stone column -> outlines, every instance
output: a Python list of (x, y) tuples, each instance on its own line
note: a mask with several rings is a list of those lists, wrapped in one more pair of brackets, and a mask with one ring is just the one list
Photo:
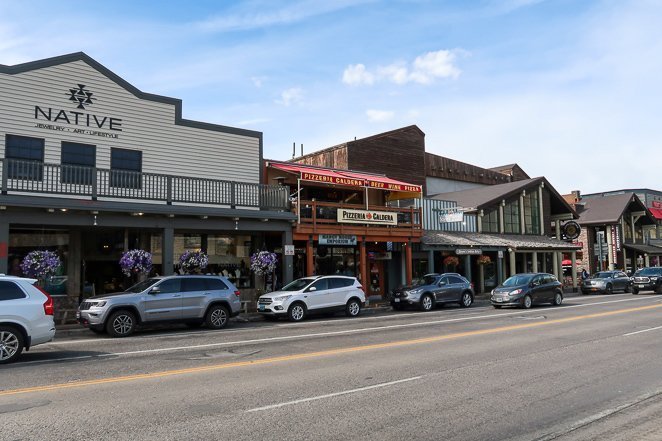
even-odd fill
[(367, 256), (365, 242), (364, 237), (359, 244), (360, 252), (360, 262), (359, 266), (360, 276), (360, 282), (363, 287), (367, 298), (369, 291), (369, 287), (368, 280), (369, 280), (367, 272)]
[(0, 220), (0, 274), (7, 274), (8, 270), (8, 264), (9, 234), (9, 223), (5, 221)]
[(162, 234), (162, 258), (163, 276), (172, 275), (174, 272), (174, 228), (164, 228)]
[(535, 273), (539, 272), (538, 269), (538, 253), (535, 251), (531, 253), (532, 255), (532, 271)]
[(631, 223), (632, 242), (634, 245), (636, 242), (636, 230), (634, 217), (631, 213), (630, 217)]
[(612, 236), (611, 232), (613, 227), (611, 225), (607, 225), (605, 235), (606, 235), (607, 249), (607, 254), (608, 270), (614, 270), (615, 263), (613, 260), (613, 251), (612, 247), (615, 245), (612, 242)]
[[(314, 255), (313, 240), (309, 239), (306, 246), (306, 275), (309, 276), (315, 275)], [(362, 250), (366, 249), (363, 246)]]
[(471, 260), (471, 256), (469, 255), (465, 255), (464, 258), (465, 276), (471, 283), (472, 279)]
[(542, 271), (543, 273), (547, 273), (547, 261), (546, 257), (547, 253), (542, 253)]
[(520, 221), (520, 234), (526, 234), (525, 214), (524, 211), (524, 192), (522, 192), (519, 197), (519, 201)]
[(412, 255), (412, 244), (408, 242), (404, 244), (405, 246), (405, 252), (406, 284), (408, 286), (412, 284), (413, 262)]
[(516, 265), (516, 260), (515, 251), (513, 250), (509, 250), (509, 256), (510, 272), (510, 276), (514, 276), (517, 272)]
[(558, 257), (559, 253), (557, 252), (553, 252), (553, 273), (556, 277), (556, 278), (560, 280), (559, 268), (558, 261), (559, 260)]
[(500, 234), (504, 234), (505, 230), (504, 212), (504, 208), (503, 204), (499, 204), (499, 230)]
[(485, 292), (484, 273), (484, 265), (480, 264), (478, 265), (479, 269), (479, 280), (478, 291), (479, 293), (483, 293)]

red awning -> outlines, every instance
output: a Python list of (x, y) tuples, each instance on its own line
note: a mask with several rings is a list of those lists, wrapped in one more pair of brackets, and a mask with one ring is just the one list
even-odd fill
[(268, 162), (267, 166), (288, 172), (298, 174), (302, 180), (316, 182), (357, 187), (366, 187), (390, 191), (414, 193), (422, 193), (422, 186), (411, 184), (393, 179), (383, 176), (344, 170), (320, 168), (297, 164), (274, 162)]
[(651, 213), (655, 218), (655, 219), (662, 220), (662, 208), (649, 208), (649, 209)]

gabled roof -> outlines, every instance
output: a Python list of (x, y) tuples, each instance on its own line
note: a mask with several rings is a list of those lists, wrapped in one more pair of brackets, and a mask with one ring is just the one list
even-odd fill
[(579, 216), (578, 222), (583, 225), (600, 225), (615, 224), (619, 223), (621, 218), (626, 211), (630, 211), (634, 212), (641, 211), (646, 211), (647, 224), (654, 224), (655, 222), (650, 213), (635, 193), (632, 192), (600, 197), (592, 197), (583, 199), (577, 205)]
[(513, 177), (519, 179), (530, 179), (530, 177), (516, 162), (511, 164), (503, 165), (504, 166), (492, 167), (488, 170), (496, 171)]
[(552, 198), (552, 214), (563, 214), (568, 213), (572, 214), (574, 218), (578, 217), (575, 211), (544, 177), (535, 178), (469, 189), (455, 192), (439, 194), (432, 196), (432, 199), (451, 201), (456, 201), (459, 207), (479, 209), (487, 208), (505, 199), (508, 199), (531, 187), (538, 186), (541, 182), (550, 191)]
[(175, 108), (175, 124), (178, 125), (251, 137), (262, 139), (262, 132), (184, 119), (182, 117), (182, 101), (179, 99), (153, 94), (143, 92), (83, 52), (77, 52), (35, 61), (9, 66), (0, 64), (0, 74), (4, 74), (13, 75), (70, 63), (80, 61), (84, 62), (138, 98), (144, 100), (148, 100), (173, 105)]

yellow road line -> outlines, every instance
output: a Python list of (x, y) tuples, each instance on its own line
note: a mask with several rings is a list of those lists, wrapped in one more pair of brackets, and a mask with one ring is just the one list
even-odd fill
[(474, 336), (492, 334), (516, 330), (527, 329), (582, 320), (605, 317), (622, 314), (662, 308), (662, 304), (652, 305), (584, 315), (523, 324), (469, 331), (429, 337), (343, 348), (266, 358), (257, 360), (226, 363), (213, 365), (172, 370), (91, 380), (78, 381), (0, 391), (0, 397), (36, 392), (52, 391), (113, 383), (119, 383), (147, 379), (151, 379), (241, 367), (262, 365), (320, 357), (360, 352), (379, 349), (408, 346)]

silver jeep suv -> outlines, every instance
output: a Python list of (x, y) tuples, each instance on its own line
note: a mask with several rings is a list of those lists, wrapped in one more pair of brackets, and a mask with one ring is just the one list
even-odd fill
[(126, 337), (133, 333), (137, 325), (146, 325), (167, 322), (182, 322), (191, 327), (198, 327), (204, 324), (213, 329), (220, 329), (226, 326), (229, 318), (238, 315), (241, 309), (240, 292), (226, 277), (207, 275), (177, 275), (150, 278), (138, 283), (123, 292), (92, 297), (86, 300), (79, 306), (77, 317), (81, 324), (98, 333), (106, 332), (113, 337)]

